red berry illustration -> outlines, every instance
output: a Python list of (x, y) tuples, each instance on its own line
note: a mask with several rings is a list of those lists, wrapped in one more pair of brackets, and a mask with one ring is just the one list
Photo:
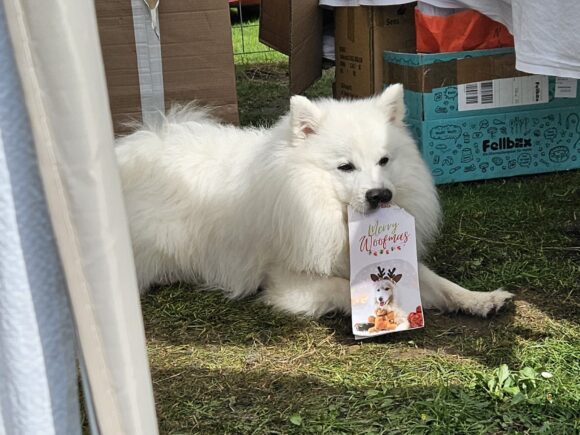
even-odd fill
[[(408, 315), (408, 319), (410, 327), (413, 328), (422, 327), (424, 323), (423, 322), (423, 317), (421, 312), (419, 311), (415, 311), (417, 312), (412, 312)], [(416, 308), (420, 310), (420, 307)]]

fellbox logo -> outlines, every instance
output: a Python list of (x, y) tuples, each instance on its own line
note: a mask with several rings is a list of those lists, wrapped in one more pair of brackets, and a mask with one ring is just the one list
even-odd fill
[(512, 139), (508, 137), (502, 137), (497, 142), (493, 142), (489, 140), (484, 140), (482, 144), (483, 152), (493, 151), (508, 150), (516, 148), (527, 148), (532, 147), (531, 139), (518, 138)]

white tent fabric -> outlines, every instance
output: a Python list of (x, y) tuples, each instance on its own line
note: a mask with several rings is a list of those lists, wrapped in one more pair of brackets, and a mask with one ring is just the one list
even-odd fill
[(75, 335), (63, 276), (38, 169), (35, 151), (6, 25), (4, 10), (0, 3), (0, 249), (0, 434), (81, 434), (80, 425), (74, 343)]
[(98, 428), (92, 428), (104, 434), (148, 435), (158, 433), (149, 369), (146, 354), (143, 326), (127, 222), (113, 149), (113, 136), (93, 0), (55, 0), (48, 2), (33, 0), (3, 0), (4, 7), (31, 127), (42, 180), (52, 224), (66, 280), (75, 324)]

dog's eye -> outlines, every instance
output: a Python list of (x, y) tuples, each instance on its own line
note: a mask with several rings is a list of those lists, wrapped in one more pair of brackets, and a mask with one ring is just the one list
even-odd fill
[(384, 166), (389, 162), (389, 158), (388, 157), (384, 157), (379, 160), (378, 165), (383, 166)]
[(350, 163), (346, 163), (339, 166), (338, 167), (337, 169), (341, 171), (347, 172), (351, 172), (355, 170), (356, 169), (354, 165), (353, 164), (349, 162)]

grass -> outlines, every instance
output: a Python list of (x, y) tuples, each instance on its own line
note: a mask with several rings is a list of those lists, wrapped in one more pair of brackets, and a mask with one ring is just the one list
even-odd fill
[[(218, 293), (197, 291), (193, 286), (176, 285), (158, 289), (142, 298), (158, 416), (162, 434), (250, 434), (357, 433), (366, 434), (505, 434), (520, 433), (571, 434), (580, 431), (580, 383), (580, 331), (578, 293), (580, 278), (580, 223), (578, 213), (580, 201), (580, 171), (443, 186), (439, 189), (444, 209), (445, 222), (438, 242), (433, 246), (428, 262), (441, 274), (475, 290), (489, 290), (501, 285), (516, 294), (515, 305), (489, 320), (426, 311), (426, 329), (357, 343), (352, 339), (349, 318), (332, 315), (317, 321), (275, 313), (252, 298), (230, 303)], [(238, 88), (242, 124), (270, 124), (288, 108), (287, 65), (279, 63), (238, 65)], [(331, 70), (308, 92), (312, 96), (330, 95)]]
[(259, 9), (255, 8), (247, 7), (242, 10), (241, 18), (238, 10), (234, 8), (231, 9), (232, 25), (232, 38), (234, 57), (235, 63), (245, 65), (256, 63), (286, 62), (288, 58), (283, 54), (273, 50), (259, 41)]

